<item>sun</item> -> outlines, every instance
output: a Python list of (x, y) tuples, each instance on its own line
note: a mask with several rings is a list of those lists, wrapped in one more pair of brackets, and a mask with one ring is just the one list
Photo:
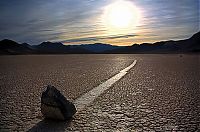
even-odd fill
[(135, 26), (138, 24), (140, 15), (139, 12), (139, 11), (136, 7), (132, 2), (123, 0), (119, 0), (107, 6), (106, 7), (104, 10), (103, 20), (107, 27), (110, 28), (127, 28)]

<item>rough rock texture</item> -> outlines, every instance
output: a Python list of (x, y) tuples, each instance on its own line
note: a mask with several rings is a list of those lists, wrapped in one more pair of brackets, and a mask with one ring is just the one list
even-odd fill
[(76, 109), (74, 105), (74, 104), (69, 101), (61, 94), (59, 90), (58, 90), (53, 86), (48, 85), (46, 91), (45, 91), (42, 93), (41, 102), (41, 111), (45, 118), (47, 118), (59, 120), (66, 120), (72, 118), (72, 116), (76, 113)]

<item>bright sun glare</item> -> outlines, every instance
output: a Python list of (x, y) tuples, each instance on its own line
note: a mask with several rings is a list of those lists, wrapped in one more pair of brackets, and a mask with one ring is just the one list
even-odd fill
[(119, 0), (109, 5), (105, 8), (105, 10), (103, 18), (104, 23), (106, 24), (108, 28), (120, 28), (118, 29), (133, 27), (137, 25), (139, 21), (139, 11), (133, 3), (128, 1), (123, 0)]

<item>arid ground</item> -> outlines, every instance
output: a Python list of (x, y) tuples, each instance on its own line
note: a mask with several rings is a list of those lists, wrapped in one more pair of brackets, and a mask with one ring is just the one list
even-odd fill
[[(200, 55), (190, 54), (134, 54), (130, 55), (126, 54), (106, 55), (30, 55), (8, 56), (0, 56), (0, 131), (90, 131), (169, 131), (200, 131)], [(64, 96), (73, 101), (90, 90), (104, 82), (131, 64), (136, 59), (137, 63), (133, 68), (129, 70), (127, 74), (108, 89), (82, 110), (78, 110), (73, 119), (67, 122), (61, 122), (44, 119), (40, 111), (40, 102), (41, 94), (49, 84), (58, 88)]]

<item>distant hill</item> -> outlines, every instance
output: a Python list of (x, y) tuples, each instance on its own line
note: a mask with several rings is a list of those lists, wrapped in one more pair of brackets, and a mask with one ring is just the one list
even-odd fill
[(33, 50), (28, 46), (30, 45), (23, 43), (25, 44), (19, 44), (16, 42), (11, 40), (5, 39), (1, 41), (0, 42), (0, 54), (22, 54), (33, 53)]
[(41, 53), (41, 54), (44, 53), (65, 53), (69, 52), (70, 48), (69, 46), (66, 46), (61, 43), (44, 42), (40, 44), (35, 46), (32, 46), (36, 52)]
[(119, 46), (115, 46), (108, 44), (98, 43), (94, 43), (96, 44), (89, 44), (75, 45), (70, 46), (73, 48), (78, 48), (76, 47), (83, 48), (92, 52), (97, 53), (101, 53), (109, 50), (113, 50), (119, 48)]
[(190, 38), (185, 40), (173, 41), (172, 40), (168, 41), (164, 41), (153, 43), (154, 44), (148, 43), (138, 44), (134, 44), (131, 46), (127, 46), (112, 50), (104, 52), (107, 53), (142, 53), (189, 53), (200, 52), (200, 32), (199, 32), (195, 34)]
[(0, 41), (0, 54), (4, 55), (9, 54), (80, 54), (105, 53), (109, 54), (114, 53), (126, 54), (139, 53), (196, 53), (200, 53), (200, 32), (199, 32), (195, 34), (190, 38), (185, 40), (173, 41), (172, 40), (168, 41), (164, 41), (153, 43), (154, 44), (148, 43), (138, 44), (134, 44), (131, 46), (115, 46), (108, 44), (97, 43), (93, 44), (72, 45), (65, 45), (59, 42), (54, 42), (56, 43), (50, 42), (44, 42), (38, 45), (30, 45), (26, 43), (20, 44), (14, 41), (6, 39)]
[(6, 39), (1, 41), (0, 42), (0, 54), (71, 54), (88, 53), (92, 53), (92, 52), (88, 50), (81, 47), (72, 48), (71, 46), (67, 45), (63, 45), (62, 43), (58, 42), (54, 43), (50, 42), (44, 42), (38, 45), (33, 45), (33, 46), (26, 43), (20, 44), (11, 40)]

